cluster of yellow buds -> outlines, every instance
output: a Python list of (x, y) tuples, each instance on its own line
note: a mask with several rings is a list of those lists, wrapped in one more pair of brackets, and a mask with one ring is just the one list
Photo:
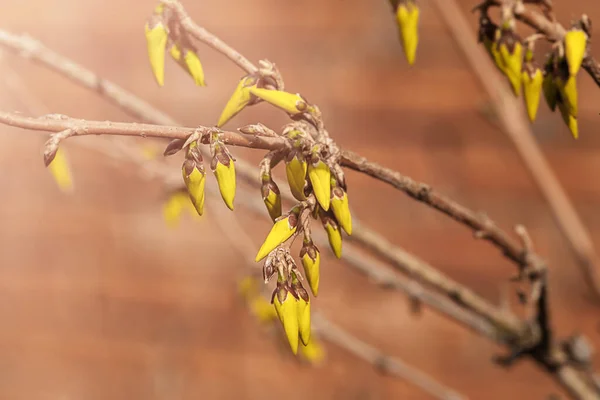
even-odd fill
[[(219, 132), (215, 131), (209, 135), (209, 140), (212, 157), (210, 166), (216, 178), (222, 199), (228, 208), (233, 210), (236, 190), (236, 178), (234, 160), (226, 147), (219, 138)], [(205, 196), (205, 183), (206, 173), (203, 164), (203, 158), (199, 146), (199, 142), (203, 140), (203, 136), (196, 137), (192, 135), (190, 142), (186, 147), (186, 155), (182, 167), (182, 175), (191, 201), (199, 215), (203, 215)], [(168, 147), (166, 152), (170, 151)]]
[(273, 292), (271, 301), (274, 306), (277, 315), (283, 326), (287, 338), (294, 355), (298, 350), (299, 340), (305, 346), (309, 344), (311, 335), (311, 323), (310, 312), (311, 308), (310, 297), (300, 281), (301, 277), (294, 260), (290, 254), (289, 249), (279, 248), (268, 256), (263, 269), (263, 277), (267, 283), (273, 276), (277, 275), (277, 285)]
[(193, 79), (197, 86), (205, 86), (204, 73), (202, 65), (191, 40), (179, 24), (170, 9), (163, 4), (155, 8), (153, 13), (147, 21), (145, 27), (145, 32), (148, 54), (152, 71), (159, 86), (164, 86), (164, 75), (165, 59), (168, 48), (170, 57), (179, 64)]
[(553, 49), (548, 58), (543, 70), (537, 65), (534, 59), (534, 41), (544, 36), (540, 34), (535, 34), (522, 41), (515, 31), (515, 20), (510, 8), (503, 8), (503, 21), (502, 26), (495, 25), (488, 16), (486, 7), (482, 7), (479, 24), (479, 41), (482, 42), (498, 69), (507, 77), (516, 96), (520, 96), (522, 86), (528, 116), (533, 123), (536, 118), (542, 91), (549, 107), (553, 111), (558, 106), (564, 121), (569, 128), (574, 138), (578, 138), (577, 115), (578, 111), (576, 77), (586, 53), (589, 36), (589, 21), (586, 16), (567, 32), (563, 40), (555, 43)]
[(562, 41), (555, 44), (554, 49), (549, 56), (544, 69), (544, 75), (543, 88), (544, 96), (552, 112), (558, 107), (564, 122), (569, 128), (574, 138), (578, 139), (578, 94), (576, 82), (576, 78), (586, 53), (589, 37), (589, 20), (584, 16), (580, 22), (566, 33)]
[[(290, 313), (290, 299), (285, 298), (282, 303), (277, 298), (277, 303), (275, 303), (274, 295), (271, 296), (274, 304), (280, 304), (276, 308), (272, 305), (270, 300), (264, 297), (261, 293), (258, 279), (254, 276), (246, 276), (239, 283), (238, 289), (240, 294), (246, 302), (252, 315), (261, 323), (268, 324), (278, 320), (283, 324), (285, 313)], [(296, 312), (298, 329), (294, 330), (290, 325), (294, 324), (295, 319), (289, 316), (287, 324), (288, 328), (285, 332), (293, 332), (292, 340), (298, 342), (298, 338), (300, 338), (298, 345), (298, 353), (307, 361), (312, 364), (317, 364), (323, 361), (325, 356), (325, 352), (321, 343), (313, 332), (306, 333), (306, 322), (304, 317), (308, 316), (308, 322), (310, 325), (310, 309), (308, 305), (309, 300), (304, 300), (309, 296), (299, 288), (294, 291), (298, 294), (299, 299), (293, 298), (296, 302)], [(308, 340), (305, 344), (302, 338), (308, 336)], [(286, 307), (280, 307), (285, 303)], [(304, 330), (300, 329), (301, 325)]]
[(416, 0), (390, 0), (396, 19), (400, 35), (400, 38), (406, 59), (410, 65), (413, 65), (415, 60), (418, 43), (418, 33), (419, 9), (416, 3)]

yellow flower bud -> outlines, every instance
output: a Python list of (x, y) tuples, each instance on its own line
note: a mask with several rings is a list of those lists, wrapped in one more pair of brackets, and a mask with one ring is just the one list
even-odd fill
[(574, 139), (578, 139), (578, 125), (577, 118), (570, 114), (567, 106), (563, 102), (560, 96), (557, 101), (557, 104), (562, 116), (563, 120), (568, 127)]
[(273, 301), (274, 307), (279, 318), (284, 328), (285, 333), (293, 353), (297, 355), (299, 341), (298, 312), (298, 301), (287, 289), (278, 287), (275, 291)]
[(293, 149), (288, 155), (286, 159), (286, 175), (291, 192), (296, 199), (302, 201), (306, 199), (304, 192), (304, 187), (306, 182), (306, 178), (308, 165), (301, 152)]
[(270, 176), (263, 176), (261, 189), (262, 197), (271, 218), (274, 221), (281, 216), (282, 212), (281, 197), (279, 189), (275, 182), (271, 178)]
[(147, 46), (148, 54), (152, 70), (156, 80), (160, 87), (164, 85), (164, 66), (167, 40), (168, 34), (166, 29), (162, 22), (159, 22), (151, 28), (149, 24), (145, 24), (145, 34), (147, 42)]
[(256, 262), (260, 261), (278, 246), (290, 238), (296, 232), (300, 208), (296, 207), (285, 215), (277, 218), (271, 230), (264, 241), (255, 258)]
[(400, 30), (401, 40), (404, 52), (407, 60), (410, 65), (414, 64), (418, 42), (418, 31), (419, 9), (415, 3), (411, 0), (410, 0), (405, 3), (400, 3), (396, 11), (397, 22)]
[(331, 179), (332, 183), (331, 194), (331, 207), (334, 215), (339, 224), (342, 228), (348, 235), (352, 235), (352, 220), (349, 207), (348, 200), (347, 192), (340, 186), (336, 184), (335, 179)]
[(58, 148), (54, 155), (52, 159), (47, 166), (51, 174), (54, 179), (60, 190), (64, 192), (68, 192), (72, 191), (73, 187), (73, 181), (71, 173), (68, 162), (63, 149), (62, 148)]
[(328, 215), (321, 213), (321, 220), (328, 237), (329, 244), (333, 252), (338, 259), (341, 258), (342, 252), (342, 238), (340, 229), (336, 221)]
[(564, 37), (565, 55), (568, 65), (570, 76), (576, 76), (579, 70), (586, 52), (587, 40), (588, 38), (586, 33), (579, 29), (572, 29), (567, 32)]
[(204, 187), (205, 189), (205, 172), (202, 163), (202, 157), (195, 142), (189, 146), (187, 155), (182, 167), (182, 174), (191, 200), (199, 216), (203, 214), (203, 210), (205, 198)]
[(218, 120), (217, 127), (221, 127), (246, 107), (250, 103), (251, 99), (250, 87), (256, 85), (256, 78), (251, 76), (246, 76), (241, 79), (229, 100), (226, 104)]
[(519, 96), (521, 92), (521, 77), (523, 54), (523, 47), (518, 36), (512, 30), (503, 30), (498, 43), (498, 48), (502, 69), (509, 80), (516, 96)]
[(529, 118), (532, 122), (535, 120), (537, 113), (541, 93), (542, 89), (543, 77), (541, 70), (536, 67), (533, 71), (523, 70), (522, 77), (524, 92), (524, 97)]
[(170, 54), (173, 59), (193, 78), (196, 85), (199, 86), (205, 86), (204, 73), (202, 65), (196, 53), (188, 49), (184, 49), (183, 54), (183, 58), (181, 51), (177, 45), (173, 45), (170, 50)]
[(219, 144), (216, 148), (216, 152), (211, 163), (211, 168), (214, 173), (217, 180), (222, 198), (225, 203), (230, 210), (234, 209), (233, 203), (234, 201), (236, 190), (236, 179), (234, 162), (224, 149)]
[(315, 297), (318, 295), (319, 284), (320, 280), (320, 254), (318, 249), (311, 241), (307, 242), (305, 241), (300, 252), (300, 257), (304, 270), (306, 278), (307, 279), (312, 292)]
[(308, 174), (316, 199), (324, 210), (328, 212), (330, 205), (331, 188), (330, 183), (331, 174), (329, 166), (322, 161), (317, 151), (313, 150), (310, 162), (308, 166)]
[(561, 97), (563, 105), (567, 108), (569, 114), (577, 119), (578, 116), (578, 95), (575, 76), (569, 76), (565, 78), (558, 76), (555, 78), (555, 82)]
[(250, 87), (250, 93), (263, 100), (285, 111), (289, 114), (294, 115), (309, 111), (310, 108), (306, 101), (298, 94), (292, 94), (287, 92), (276, 90), (271, 90), (262, 88)]
[(299, 336), (303, 344), (306, 345), (310, 342), (311, 327), (311, 315), (310, 310), (311, 306), (307, 293), (305, 300), (302, 295), (299, 294), (299, 299), (297, 303), (297, 316), (298, 320)]

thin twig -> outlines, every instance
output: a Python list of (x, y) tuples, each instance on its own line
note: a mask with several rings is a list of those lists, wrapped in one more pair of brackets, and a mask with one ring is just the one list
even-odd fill
[[(496, 68), (477, 43), (474, 35), (466, 19), (455, 0), (433, 0), (443, 20), (488, 94), (506, 134), (512, 141), (534, 181), (545, 197), (560, 228), (574, 252), (578, 262), (587, 278), (587, 282), (596, 296), (600, 296), (600, 275), (597, 270), (600, 266), (600, 259), (597, 254), (590, 236), (572, 204), (557, 179), (535, 140), (529, 123), (518, 100), (513, 95), (506, 84), (497, 78)], [(560, 24), (552, 22), (536, 11), (524, 7), (514, 16), (551, 38), (558, 39), (564, 37), (565, 30)], [(593, 71), (600, 70), (596, 61), (588, 53), (584, 63), (586, 69), (595, 78)]]
[[(251, 135), (244, 135), (239, 133), (215, 130), (215, 128), (202, 126), (192, 128), (134, 123), (126, 123), (106, 121), (95, 121), (76, 119), (60, 114), (50, 114), (36, 118), (28, 117), (15, 113), (0, 112), (0, 123), (25, 129), (53, 132), (70, 131), (69, 136), (100, 135), (127, 136), (150, 137), (166, 139), (186, 139), (194, 133), (207, 134), (217, 131), (223, 143), (235, 146), (269, 150), (283, 150), (288, 146), (287, 141), (280, 137), (271, 137)], [(205, 138), (204, 143), (208, 143), (208, 137)]]

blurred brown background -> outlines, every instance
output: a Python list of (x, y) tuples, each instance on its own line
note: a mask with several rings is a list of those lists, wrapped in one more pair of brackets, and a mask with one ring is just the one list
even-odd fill
[[(236, 280), (247, 269), (245, 259), (232, 249), (211, 217), (210, 209), (225, 206), (214, 198), (209, 200), (207, 216), (198, 223), (186, 218), (177, 230), (166, 229), (160, 212), (165, 193), (160, 182), (141, 178), (136, 171), (77, 144), (89, 138), (75, 138), (66, 145), (76, 181), (76, 192), (70, 196), (61, 194), (42, 165), (41, 148), (47, 136), (0, 126), (0, 364), (0, 399), (227, 399), (231, 398), (342, 399), (427, 399), (427, 395), (407, 382), (378, 375), (371, 366), (333, 346), (328, 346), (328, 361), (318, 369), (298, 364), (273, 336), (262, 331), (235, 294)], [(486, 97), (433, 9), (423, 0), (420, 44), (414, 69), (405, 64), (387, 1), (335, 0), (276, 1), (190, 0), (183, 2), (194, 19), (254, 60), (265, 57), (278, 63), (289, 91), (299, 91), (322, 108), (327, 125), (339, 144), (433, 186), (473, 208), (484, 210), (507, 229), (519, 222), (527, 225), (540, 253), (550, 261), (553, 317), (559, 335), (583, 332), (599, 345), (600, 309), (590, 304), (583, 279), (546, 205), (505, 136), (484, 115)], [(198, 89), (178, 66), (168, 62), (165, 88), (156, 87), (147, 61), (143, 25), (155, 4), (153, 0), (117, 2), (98, 0), (1, 0), (0, 28), (39, 37), (45, 44), (150, 101), (187, 125), (214, 123), (242, 72), (206, 47), (200, 49), (209, 87)], [(560, 390), (527, 360), (506, 371), (489, 361), (501, 349), (430, 312), (414, 318), (403, 296), (373, 288), (363, 277), (328, 256), (323, 262), (320, 295), (313, 306), (361, 339), (409, 362), (472, 399), (541, 399)], [(473, 241), (471, 232), (388, 187), (349, 172), (350, 199), (358, 217), (400, 245), (496, 302), (514, 268), (486, 243)], [(561, 120), (542, 104), (534, 130), (550, 162), (600, 247), (599, 119), (600, 93), (586, 74), (580, 74), (580, 140), (574, 142)], [(111, 105), (53, 73), (5, 52), (0, 61), (0, 79), (8, 66), (20, 74), (41, 108), (75, 117), (127, 121), (132, 120)], [(563, 24), (585, 12), (594, 20), (600, 20), (600, 5), (595, 0), (554, 1)], [(228, 128), (260, 121), (276, 129), (286, 122), (282, 114), (262, 105), (241, 113)], [(268, 222), (253, 216), (243, 219), (257, 242), (267, 233)], [(1, 109), (28, 111), (24, 104), (0, 86)], [(465, 13), (476, 3), (472, 0), (459, 0)], [(475, 34), (476, 18), (468, 14)]]

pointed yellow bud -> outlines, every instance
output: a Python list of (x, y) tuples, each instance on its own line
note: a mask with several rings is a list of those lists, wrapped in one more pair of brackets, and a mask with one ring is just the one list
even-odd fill
[(187, 70), (194, 80), (195, 84), (198, 86), (205, 86), (204, 73), (202, 65), (199, 58), (196, 53), (190, 50), (185, 50), (184, 61)]
[(397, 22), (400, 30), (402, 46), (407, 60), (410, 65), (414, 64), (418, 42), (418, 31), (419, 9), (415, 3), (409, 0), (407, 3), (401, 3), (398, 7), (396, 13)]
[(188, 191), (189, 196), (199, 216), (202, 215), (203, 211), (205, 196), (204, 187), (205, 189), (205, 172), (202, 163), (202, 157), (196, 143), (194, 141), (188, 148), (185, 160), (182, 167), (182, 175)]
[(587, 34), (579, 29), (574, 29), (567, 32), (564, 38), (565, 56), (567, 60), (570, 76), (576, 76), (579, 70), (586, 52), (587, 40)]
[(310, 110), (310, 108), (306, 101), (298, 94), (293, 94), (283, 91), (266, 89), (262, 88), (250, 87), (250, 93), (263, 100), (285, 111), (289, 114), (294, 115), (302, 113)]
[(284, 328), (285, 333), (293, 353), (297, 355), (299, 341), (298, 312), (298, 301), (294, 296), (285, 289), (277, 287), (273, 300), (274, 307), (279, 318)]
[(170, 50), (169, 53), (172, 58), (193, 78), (196, 85), (199, 86), (206, 86), (204, 79), (204, 73), (202, 65), (196, 53), (188, 49), (184, 49), (183, 53), (177, 45), (173, 45)]
[(296, 150), (290, 152), (286, 160), (286, 175), (291, 192), (296, 199), (302, 201), (306, 199), (304, 192), (304, 187), (306, 182), (306, 178), (308, 166), (306, 161), (300, 151), (294, 151)]
[(166, 29), (162, 22), (158, 22), (154, 27), (150, 28), (149, 24), (146, 24), (145, 29), (145, 34), (147, 42), (147, 49), (150, 62), (153, 73), (159, 86), (164, 86), (164, 66), (167, 40), (168, 34)]
[(293, 209), (287, 214), (277, 219), (274, 224), (258, 252), (255, 261), (257, 262), (261, 260), (265, 257), (278, 246), (290, 238), (296, 232), (298, 223), (299, 209)]
[[(342, 228), (348, 235), (352, 235), (352, 220), (349, 208), (347, 192), (340, 186), (334, 185), (331, 190), (331, 207), (334, 215), (339, 224)], [(335, 180), (332, 178), (332, 184), (335, 184)]]
[(230, 210), (235, 209), (233, 204), (236, 191), (236, 179), (234, 162), (228, 154), (221, 148), (217, 147), (216, 153), (211, 162), (211, 168), (214, 173), (217, 180), (222, 198), (225, 203)]
[(325, 230), (327, 234), (329, 243), (332, 250), (335, 255), (338, 259), (341, 258), (342, 252), (342, 238), (340, 229), (336, 221), (330, 216), (321, 212), (321, 219)]
[(551, 110), (551, 111), (555, 111), (557, 103), (557, 98), (558, 90), (554, 82), (552, 74), (547, 72), (544, 77), (542, 87), (544, 95), (546, 102)]
[(570, 115), (576, 118), (578, 117), (578, 95), (575, 76), (568, 76), (565, 81), (562, 77), (555, 77), (556, 87), (557, 85), (563, 104), (567, 110)]
[(511, 84), (513, 91), (516, 96), (519, 96), (521, 92), (521, 76), (523, 53), (523, 48), (517, 37), (510, 31), (505, 33), (507, 38), (498, 45), (500, 59), (503, 66), (502, 69), (509, 80)]
[(524, 97), (529, 118), (533, 122), (536, 117), (542, 89), (543, 77), (541, 70), (537, 67), (532, 74), (524, 69), (522, 76), (524, 92)]
[(56, 183), (61, 191), (66, 192), (72, 191), (73, 187), (73, 182), (68, 162), (63, 149), (62, 148), (58, 148), (54, 155), (54, 157), (50, 163), (49, 162), (48, 168)]
[(263, 176), (263, 180), (261, 189), (262, 197), (271, 218), (274, 221), (281, 216), (282, 212), (281, 197), (279, 189), (275, 182), (268, 176)]
[(313, 241), (307, 242), (305, 241), (300, 252), (300, 257), (304, 270), (306, 278), (307, 279), (312, 292), (315, 297), (318, 295), (319, 284), (320, 280), (320, 254), (318, 248), (311, 242)]
[(188, 162), (188, 159), (184, 163), (182, 170), (184, 180), (191, 200), (198, 214), (203, 216), (203, 210), (205, 198), (204, 188), (205, 186), (205, 173), (203, 167), (200, 170), (196, 167), (191, 167)]
[[(308, 293), (305, 300), (301, 294), (299, 294), (299, 299), (297, 303), (297, 313), (299, 333), (300, 338), (303, 344), (306, 345), (310, 342), (311, 329), (311, 315), (310, 311), (311, 305), (308, 299)], [(306, 293), (306, 291), (303, 292)]]
[(574, 139), (578, 139), (578, 125), (577, 118), (570, 114), (566, 105), (562, 101), (558, 101), (557, 104), (561, 113), (563, 120), (568, 127)]
[(221, 127), (248, 105), (251, 99), (250, 87), (256, 84), (256, 78), (250, 76), (246, 76), (240, 80), (234, 92), (226, 104), (218, 120), (217, 127)]
[(308, 174), (312, 187), (313, 191), (318, 202), (325, 211), (329, 211), (330, 204), (331, 186), (330, 184), (331, 174), (329, 166), (324, 163), (316, 151), (313, 151), (310, 162), (308, 166)]
[(325, 356), (325, 352), (320, 342), (312, 335), (308, 345), (300, 344), (299, 347), (299, 351), (303, 358), (312, 364), (319, 364), (324, 360)]

